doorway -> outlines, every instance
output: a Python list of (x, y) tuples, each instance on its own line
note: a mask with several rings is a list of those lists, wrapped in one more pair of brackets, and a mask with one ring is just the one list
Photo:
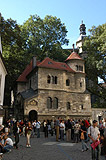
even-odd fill
[(29, 113), (29, 121), (32, 121), (37, 120), (37, 111), (33, 110), (32, 109)]

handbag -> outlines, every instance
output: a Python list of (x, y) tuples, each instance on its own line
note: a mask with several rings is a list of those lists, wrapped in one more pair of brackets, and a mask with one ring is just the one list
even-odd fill
[(84, 140), (84, 133), (82, 131), (81, 134), (80, 139), (83, 140)]
[(96, 142), (91, 144), (91, 146), (93, 149), (94, 151), (95, 149), (100, 143), (100, 141), (96, 141)]

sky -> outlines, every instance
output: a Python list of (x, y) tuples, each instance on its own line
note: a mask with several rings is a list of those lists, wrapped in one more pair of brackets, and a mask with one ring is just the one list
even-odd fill
[(43, 18), (47, 15), (51, 15), (61, 19), (61, 22), (64, 23), (68, 31), (67, 35), (67, 39), (69, 39), (69, 43), (70, 42), (68, 46), (63, 46), (63, 48), (72, 48), (72, 44), (76, 42), (79, 36), (79, 29), (82, 19), (86, 26), (87, 34), (88, 36), (88, 29), (90, 29), (93, 25), (97, 26), (106, 23), (106, 0), (0, 0), (0, 11), (2, 15), (5, 19), (11, 18), (14, 20), (16, 20), (18, 24), (22, 24), (32, 15), (36, 14), (42, 18)]

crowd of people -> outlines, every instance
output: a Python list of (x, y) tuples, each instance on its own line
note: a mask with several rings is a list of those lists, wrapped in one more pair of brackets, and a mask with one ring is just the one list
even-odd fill
[(82, 152), (87, 151), (89, 148), (87, 142), (90, 141), (92, 156), (92, 160), (100, 160), (100, 154), (105, 156), (105, 160), (106, 158), (106, 118), (104, 121), (100, 120), (99, 123), (95, 120), (93, 121), (92, 126), (89, 120), (79, 120), (75, 121), (71, 119), (70, 119), (66, 121), (60, 119), (62, 118), (58, 118), (58, 120), (56, 120), (56, 141), (64, 140), (64, 133), (66, 133), (66, 141), (71, 141), (72, 139), (74, 143), (78, 143), (80, 140), (82, 143)]
[[(99, 124), (95, 119), (92, 124), (92, 126), (89, 120), (80, 120), (82, 119), (76, 120), (72, 119), (64, 120), (60, 117), (59, 116), (57, 120), (45, 120), (41, 123), (38, 119), (37, 121), (35, 120), (31, 122), (26, 120), (24, 121), (22, 120), (18, 121), (8, 120), (5, 125), (0, 125), (0, 155), (7, 152), (11, 152), (12, 147), (13, 148), (18, 149), (18, 145), (20, 137), (21, 136), (25, 136), (26, 138), (26, 147), (30, 148), (31, 146), (30, 138), (32, 137), (33, 138), (35, 137), (40, 138), (40, 131), (41, 129), (44, 133), (44, 137), (47, 138), (48, 138), (49, 135), (53, 136), (55, 134), (57, 143), (58, 142), (61, 141), (65, 141), (74, 143), (78, 143), (81, 142), (82, 144), (82, 152), (87, 151), (89, 148), (88, 142), (90, 141), (91, 147), (92, 156), (92, 160), (99, 160), (100, 158), (100, 149), (102, 155), (106, 156), (106, 120), (102, 121), (101, 119), (99, 122)], [(13, 140), (12, 135), (13, 137), (14, 135), (14, 143)]]

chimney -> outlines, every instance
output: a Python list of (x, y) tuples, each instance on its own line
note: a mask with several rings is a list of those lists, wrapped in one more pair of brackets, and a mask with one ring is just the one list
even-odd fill
[(36, 56), (33, 56), (32, 61), (32, 68), (34, 69), (36, 66)]

